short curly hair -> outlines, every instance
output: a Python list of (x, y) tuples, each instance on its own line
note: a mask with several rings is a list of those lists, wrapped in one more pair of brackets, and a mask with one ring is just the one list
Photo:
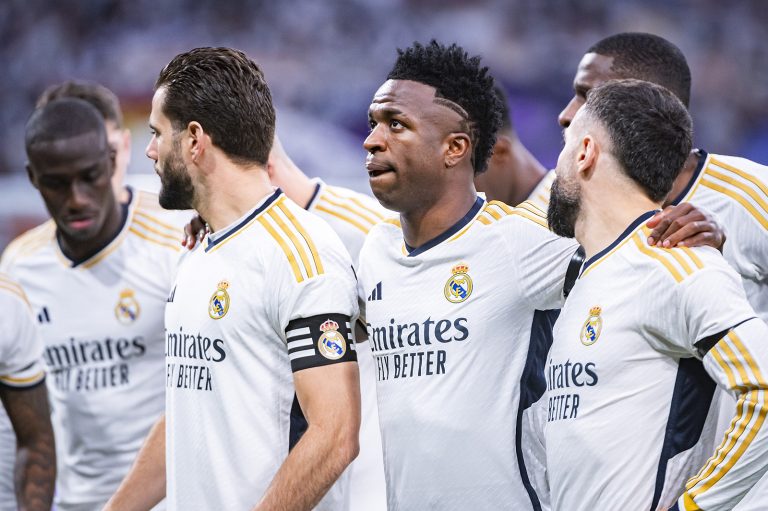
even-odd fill
[(683, 103), (687, 107), (689, 106), (691, 86), (691, 73), (686, 58), (680, 49), (668, 40), (654, 34), (635, 32), (626, 32), (612, 35), (603, 39), (590, 47), (587, 52), (614, 58), (611, 70), (621, 79), (635, 79), (648, 81), (663, 86), (673, 92)]
[(425, 46), (417, 42), (405, 50), (398, 49), (398, 58), (386, 79), (415, 81), (435, 88), (437, 97), (446, 99), (458, 105), (468, 113), (467, 131), (473, 145), (472, 163), (475, 174), (485, 171), (496, 140), (496, 135), (502, 123), (503, 106), (494, 89), (494, 80), (487, 67), (481, 67), (479, 56), (470, 57), (464, 49), (454, 43), (448, 47), (433, 40)]

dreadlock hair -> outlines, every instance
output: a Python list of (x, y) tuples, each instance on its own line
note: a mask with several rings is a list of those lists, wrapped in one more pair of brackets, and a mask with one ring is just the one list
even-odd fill
[(613, 35), (601, 40), (588, 49), (586, 53), (594, 53), (613, 58), (612, 71), (617, 74), (616, 78), (629, 79), (638, 79), (658, 84), (672, 91), (683, 103), (687, 107), (689, 106), (691, 83), (691, 74), (685, 57), (679, 48), (667, 40), (659, 36), (647, 33), (626, 32)]
[(469, 136), (473, 147), (471, 161), (475, 174), (485, 171), (496, 140), (496, 134), (502, 123), (502, 105), (494, 89), (494, 79), (489, 73), (487, 67), (480, 67), (480, 56), (469, 57), (464, 49), (454, 44), (447, 47), (433, 40), (427, 46), (416, 42), (406, 50), (398, 49), (398, 59), (386, 79), (415, 81), (436, 88), (436, 97), (446, 99), (460, 106), (468, 116), (464, 128)]

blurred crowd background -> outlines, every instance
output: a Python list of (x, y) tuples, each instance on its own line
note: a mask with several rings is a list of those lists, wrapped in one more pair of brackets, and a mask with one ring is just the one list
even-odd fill
[(677, 44), (688, 57), (693, 77), (692, 112), (698, 146), (717, 153), (740, 155), (768, 165), (768, 9), (764, 1), (680, 0), (494, 0), (476, 1), (446, 0), (218, 0), (2, 0), (0, 8), (0, 250), (16, 233), (46, 218), (42, 204), (26, 179), (23, 129), (37, 96), (49, 85), (73, 78), (100, 82), (119, 94), (134, 139), (130, 179), (139, 186), (154, 187), (152, 164), (142, 153), (149, 139), (147, 121), (153, 84), (160, 69), (177, 53), (199, 46), (231, 46), (244, 50), (264, 68), (278, 108), (278, 131), (288, 152), (308, 174), (367, 192), (362, 141), (367, 131), (366, 108), (396, 57), (396, 48), (431, 39), (462, 44), (470, 53), (480, 54), (509, 94), (513, 121), (522, 140), (546, 166), (554, 166), (561, 142), (556, 116), (572, 95), (572, 78), (584, 50), (603, 37), (620, 31), (644, 31), (658, 34)]

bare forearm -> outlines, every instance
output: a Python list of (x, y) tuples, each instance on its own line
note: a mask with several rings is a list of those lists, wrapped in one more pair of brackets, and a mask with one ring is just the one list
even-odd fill
[(165, 497), (166, 489), (165, 442), (165, 417), (163, 415), (151, 429), (130, 471), (103, 511), (145, 511), (150, 509), (158, 503)]
[(15, 469), (15, 485), (19, 509), (25, 511), (46, 511), (51, 509), (54, 491), (54, 484), (56, 473), (55, 451), (53, 441), (53, 434), (43, 435), (30, 445), (18, 448)]
[(290, 453), (275, 476), (262, 501), (256, 506), (255, 511), (299, 511), (311, 509), (317, 504), (349, 464), (357, 455), (359, 448), (356, 432), (340, 433), (325, 430), (310, 425), (302, 438)]

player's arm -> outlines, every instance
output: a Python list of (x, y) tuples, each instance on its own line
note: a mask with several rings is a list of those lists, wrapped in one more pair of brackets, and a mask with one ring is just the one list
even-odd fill
[(685, 491), (678, 501), (679, 509), (731, 510), (739, 502), (768, 469), (768, 427), (765, 420), (768, 413), (768, 359), (768, 326), (759, 319), (751, 319), (723, 333), (701, 341), (696, 345), (700, 352), (705, 352), (703, 359), (704, 367), (717, 383), (737, 395), (737, 406), (734, 417), (723, 441), (698, 474), (687, 482)]
[(691, 247), (698, 246), (710, 246), (721, 251), (726, 239), (726, 234), (724, 229), (718, 222), (715, 215), (705, 209), (689, 203), (668, 206), (648, 220), (646, 224), (652, 231), (648, 238), (648, 244), (666, 247), (683, 246)]
[(156, 505), (166, 496), (165, 422), (165, 416), (163, 414), (151, 429), (130, 470), (115, 493), (105, 507), (103, 511), (147, 511)]
[[(294, 373), (294, 384), (298, 400), (308, 424), (306, 431), (290, 452), (275, 476), (261, 501), (255, 509), (259, 511), (275, 511), (306, 510), (315, 506), (359, 452), (360, 398), (358, 368), (349, 330), (350, 317), (333, 314), (296, 320), (287, 327), (289, 355)], [(324, 351), (324, 344), (331, 351)]]
[(17, 439), (16, 462), (14, 472), (15, 489), (19, 509), (27, 511), (38, 510), (49, 510), (52, 504), (56, 471), (56, 459), (53, 433), (50, 418), (50, 411), (44, 379), (31, 387), (16, 387), (0, 384), (0, 398), (10, 420)]

